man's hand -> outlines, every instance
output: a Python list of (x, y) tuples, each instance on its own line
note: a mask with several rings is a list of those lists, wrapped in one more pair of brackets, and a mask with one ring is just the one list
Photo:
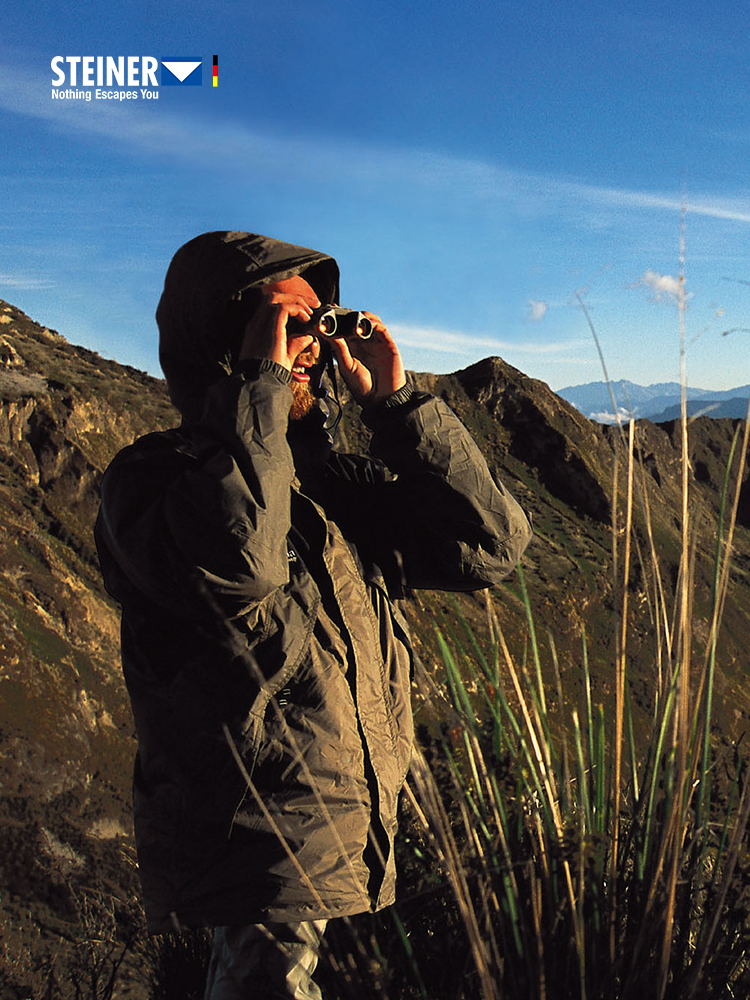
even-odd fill
[(306, 334), (289, 336), (287, 326), (289, 318), (299, 319), (303, 324), (310, 320), (314, 309), (321, 304), (312, 287), (300, 275), (288, 279), (260, 286), (261, 302), (247, 324), (239, 356), (240, 361), (255, 358), (269, 358), (291, 371), (300, 355), (311, 348), (315, 340), (314, 336)]
[(402, 360), (397, 346), (381, 319), (372, 313), (364, 313), (374, 323), (372, 336), (365, 340), (358, 338), (346, 339), (332, 338), (330, 342), (342, 377), (356, 401), (364, 408), (374, 406), (407, 384)]

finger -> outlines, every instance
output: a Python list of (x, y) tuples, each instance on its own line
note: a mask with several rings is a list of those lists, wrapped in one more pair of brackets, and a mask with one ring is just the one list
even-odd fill
[(313, 294), (309, 295), (297, 292), (282, 292), (274, 291), (269, 293), (265, 296), (266, 300), (274, 304), (279, 304), (287, 308), (295, 305), (299, 305), (311, 311), (320, 306), (320, 300)]
[(288, 367), (286, 329), (287, 315), (281, 306), (272, 304), (265, 299), (259, 306), (246, 325), (239, 355), (240, 360), (257, 357), (270, 359)]
[(331, 338), (329, 342), (335, 359), (341, 368), (350, 371), (354, 369), (356, 363), (350, 351), (348, 342), (344, 339), (340, 338)]
[(289, 354), (288, 343), (287, 322), (289, 318), (289, 314), (285, 308), (279, 304), (271, 307), (275, 310), (273, 329), (274, 352), (277, 357), (274, 359), (279, 360), (278, 355), (284, 355), (287, 360)]
[(316, 343), (316, 338), (311, 335), (300, 335), (287, 338), (287, 350), (290, 358), (293, 362), (301, 355), (310, 350), (312, 345)]
[(279, 304), (288, 317), (292, 317), (302, 323), (308, 323), (313, 315), (314, 309), (307, 302), (290, 302)]
[(362, 313), (370, 320), (373, 325), (374, 329), (380, 332), (387, 332), (387, 328), (381, 318), (375, 314), (368, 312)]
[(381, 325), (374, 328), (376, 336), (372, 339), (380, 346), (385, 346), (393, 353), (398, 353), (398, 347), (392, 335), (385, 325)]

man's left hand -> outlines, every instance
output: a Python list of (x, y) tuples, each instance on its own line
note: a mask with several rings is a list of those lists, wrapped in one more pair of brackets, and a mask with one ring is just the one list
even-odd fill
[(342, 377), (356, 401), (363, 407), (371, 407), (387, 398), (407, 384), (403, 364), (398, 347), (380, 318), (372, 313), (364, 313), (374, 326), (372, 336), (364, 340), (360, 338), (344, 339), (332, 338), (330, 343)]

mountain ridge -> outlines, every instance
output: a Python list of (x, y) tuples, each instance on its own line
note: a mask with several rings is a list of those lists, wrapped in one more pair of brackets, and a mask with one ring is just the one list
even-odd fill
[[(590, 419), (605, 423), (614, 423), (616, 419), (612, 405), (613, 395), (620, 416), (627, 420), (631, 414), (637, 419), (647, 418), (655, 422), (662, 422), (679, 415), (682, 392), (680, 382), (655, 383), (646, 386), (626, 380), (617, 380), (609, 382), (598, 381), (565, 387), (557, 390), (557, 394), (575, 406)], [(711, 390), (687, 385), (686, 398), (691, 403), (692, 414), (705, 411), (708, 415), (743, 418), (747, 410), (750, 388), (750, 384), (726, 390)], [(741, 404), (738, 400), (744, 400), (744, 409)], [(674, 414), (675, 405), (679, 410)]]

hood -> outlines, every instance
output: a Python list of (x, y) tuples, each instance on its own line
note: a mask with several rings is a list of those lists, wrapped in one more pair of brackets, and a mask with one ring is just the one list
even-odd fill
[(166, 378), (171, 398), (186, 420), (191, 421), (200, 417), (203, 398), (208, 387), (219, 378), (232, 372), (238, 354), (245, 325), (258, 300), (256, 290), (260, 285), (303, 274), (323, 303), (338, 302), (339, 270), (335, 260), (320, 252), (259, 235), (243, 232), (217, 231), (200, 235), (181, 247), (174, 256), (166, 275), (164, 289), (156, 313), (160, 336), (159, 346), (160, 362)]

